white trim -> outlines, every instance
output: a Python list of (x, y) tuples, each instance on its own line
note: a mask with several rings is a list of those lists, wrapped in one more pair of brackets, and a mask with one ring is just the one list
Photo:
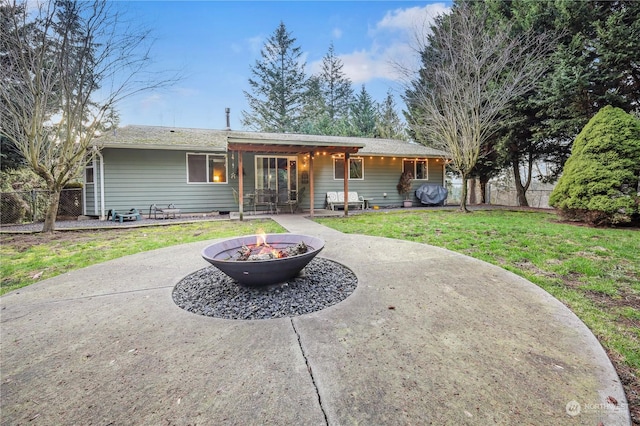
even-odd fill
[[(365, 181), (365, 158), (362, 156), (349, 156), (349, 181)], [(362, 178), (351, 178), (351, 160), (360, 160), (362, 165)], [(336, 160), (342, 161), (344, 164), (344, 156), (332, 156), (333, 180), (336, 181), (344, 181), (344, 177), (336, 178)]]
[[(259, 189), (264, 189), (259, 187), (259, 181), (258, 166), (259, 162), (263, 159), (277, 159), (286, 159), (287, 161), (287, 169), (289, 174), (288, 179), (288, 186), (287, 190), (290, 191), (291, 185), (291, 179), (295, 179), (295, 185), (296, 189), (299, 189), (299, 180), (300, 166), (301, 162), (297, 155), (254, 155), (254, 188)], [(291, 161), (296, 161), (296, 171), (295, 176), (291, 177), (291, 171), (289, 166)], [(276, 167), (277, 169), (277, 162)]]
[[(224, 185), (229, 183), (229, 171), (228, 154), (226, 153), (195, 152), (185, 152), (186, 180), (187, 185)], [(206, 181), (202, 182), (191, 182), (189, 179), (189, 155), (198, 156), (205, 156), (205, 177)], [(225, 180), (220, 182), (210, 181), (209, 158), (212, 157), (223, 157), (225, 165)]]
[[(429, 181), (429, 169), (430, 171), (429, 162), (429, 158), (411, 158), (403, 157), (401, 165), (401, 173), (404, 172), (405, 167), (404, 166), (404, 161), (409, 161), (413, 162), (413, 180), (422, 181)], [(417, 178), (417, 163), (424, 160), (426, 168), (426, 177), (422, 178)]]

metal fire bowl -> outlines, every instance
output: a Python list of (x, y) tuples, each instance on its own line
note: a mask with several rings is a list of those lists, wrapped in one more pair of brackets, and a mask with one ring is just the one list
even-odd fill
[(289, 257), (274, 259), (254, 261), (242, 261), (234, 260), (239, 249), (244, 245), (250, 246), (256, 244), (258, 236), (254, 235), (235, 238), (226, 240), (207, 246), (202, 252), (202, 257), (207, 261), (238, 282), (248, 286), (265, 286), (283, 282), (296, 276), (324, 247), (324, 241), (316, 237), (294, 234), (266, 234), (266, 243), (276, 249), (280, 249), (297, 244), (302, 241), (307, 245), (308, 249), (306, 253)]

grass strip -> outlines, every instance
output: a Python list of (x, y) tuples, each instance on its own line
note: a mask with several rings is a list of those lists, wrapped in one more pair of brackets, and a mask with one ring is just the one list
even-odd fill
[(276, 223), (270, 220), (253, 220), (248, 222), (228, 221), (203, 221), (187, 224), (157, 226), (140, 228), (105, 229), (88, 231), (58, 231), (54, 235), (38, 234), (0, 234), (0, 295), (44, 279), (119, 257), (174, 245), (256, 233), (259, 228), (268, 233), (287, 232)]

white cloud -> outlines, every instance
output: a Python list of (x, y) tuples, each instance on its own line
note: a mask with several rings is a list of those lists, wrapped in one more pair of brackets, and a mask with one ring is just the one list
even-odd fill
[(377, 55), (372, 55), (370, 51), (363, 50), (344, 55), (338, 55), (343, 64), (343, 71), (350, 79), (355, 84), (360, 84), (365, 83), (376, 78), (383, 78), (393, 80), (396, 78), (395, 72), (391, 64), (378, 58)]
[[(449, 12), (450, 8), (443, 3), (435, 3), (420, 7), (413, 7), (406, 9), (397, 9), (387, 12), (383, 18), (375, 24), (369, 32), (371, 43), (370, 47), (350, 53), (337, 55), (343, 63), (343, 71), (351, 80), (355, 84), (362, 84), (378, 78), (394, 81), (399, 81), (404, 77), (396, 65), (397, 64), (410, 69), (415, 66), (419, 58), (415, 50), (416, 44), (413, 38), (418, 34), (424, 34), (423, 30), (432, 24), (436, 16)], [(309, 64), (309, 72), (313, 74), (318, 73), (321, 68), (321, 60)]]
[(335, 39), (339, 39), (342, 37), (343, 31), (339, 28), (334, 28), (332, 31), (332, 37)]
[(375, 34), (385, 31), (390, 31), (411, 32), (419, 28), (432, 24), (436, 16), (449, 12), (450, 8), (443, 3), (435, 3), (420, 7), (414, 7), (406, 9), (396, 9), (392, 11), (388, 11), (381, 21), (378, 22), (372, 32)]

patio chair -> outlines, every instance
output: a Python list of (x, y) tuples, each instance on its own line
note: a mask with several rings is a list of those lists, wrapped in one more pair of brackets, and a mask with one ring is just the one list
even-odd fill
[(298, 209), (302, 200), (306, 187), (303, 187), (299, 190), (294, 190), (290, 191), (289, 199), (284, 204), (288, 205), (292, 214), (296, 212)]
[(275, 190), (267, 189), (257, 189), (255, 193), (253, 207), (254, 205), (254, 215), (258, 206), (264, 206), (268, 208), (270, 214), (277, 213), (277, 208), (276, 204), (277, 200), (277, 194)]
[(165, 208), (160, 208), (155, 204), (151, 204), (149, 211), (149, 217), (150, 219), (153, 212), (153, 219), (158, 219), (159, 214), (161, 219), (168, 219), (171, 215), (174, 218), (182, 214), (181, 213), (180, 209), (174, 206), (176, 205), (170, 204)]

